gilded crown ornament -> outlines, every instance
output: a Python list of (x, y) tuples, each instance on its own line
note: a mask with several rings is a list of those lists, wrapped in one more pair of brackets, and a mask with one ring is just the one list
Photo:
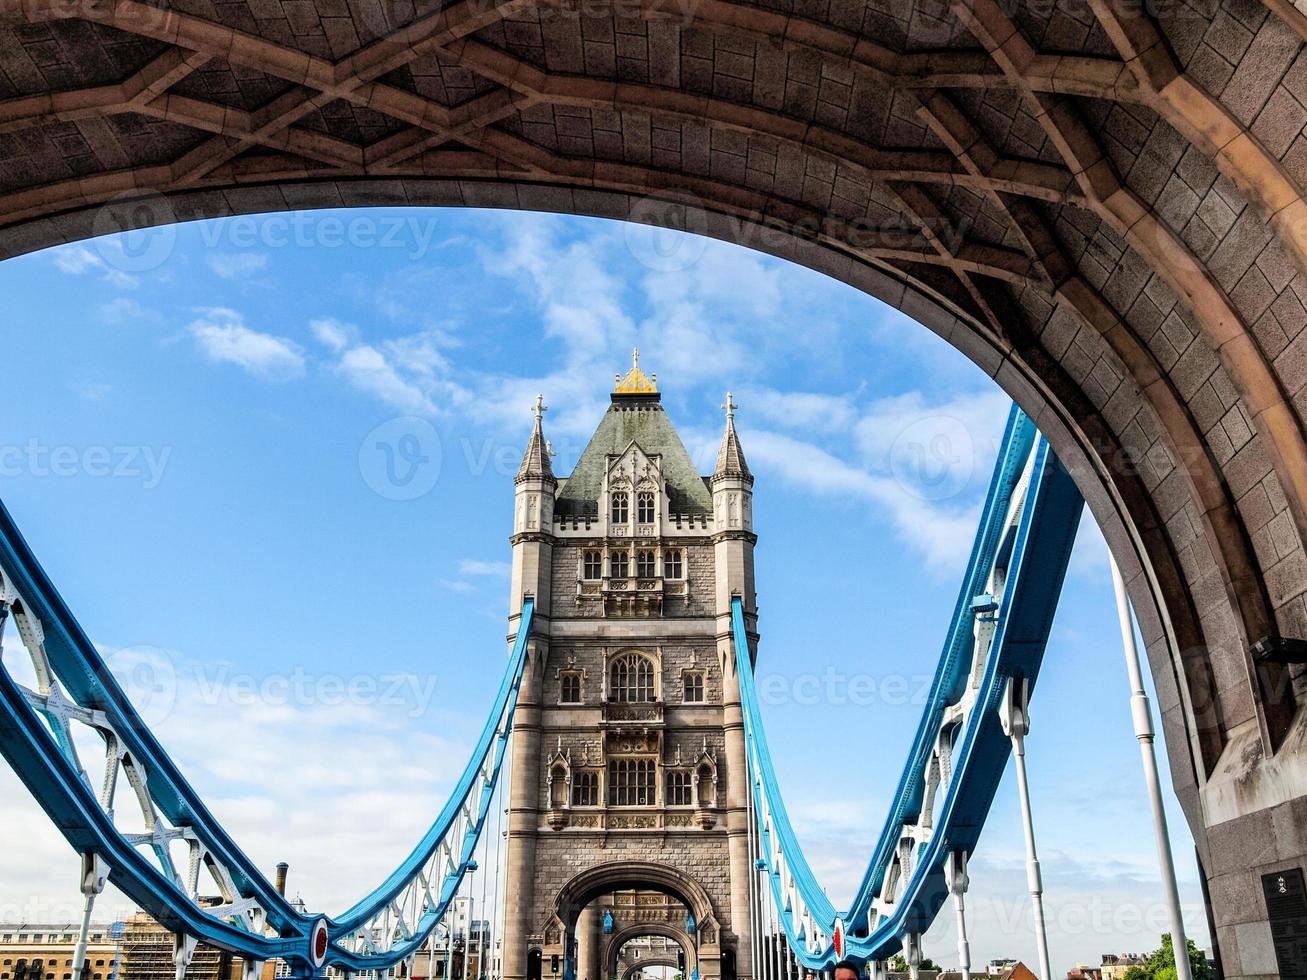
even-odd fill
[(630, 371), (623, 377), (619, 374), (615, 376), (615, 385), (614, 394), (652, 394), (657, 392), (656, 383), (656, 374), (646, 376), (639, 367), (639, 351), (637, 347), (633, 351), (633, 365)]

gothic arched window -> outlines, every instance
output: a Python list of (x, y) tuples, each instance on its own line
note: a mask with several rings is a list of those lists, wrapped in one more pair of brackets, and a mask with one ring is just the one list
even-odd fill
[(642, 578), (652, 578), (656, 573), (656, 557), (654, 551), (650, 550), (640, 550), (636, 552), (636, 576)]
[(582, 702), (582, 677), (580, 671), (571, 670), (560, 673), (560, 703), (569, 704), (576, 704)]
[(648, 658), (636, 653), (629, 653), (615, 659), (610, 668), (610, 693), (612, 701), (623, 702), (653, 702), (655, 697), (653, 664)]
[(663, 574), (664, 578), (675, 580), (681, 579), (683, 572), (682, 555), (680, 549), (670, 549), (663, 552)]
[(615, 524), (626, 524), (629, 520), (630, 494), (625, 491), (614, 491), (611, 495), (611, 521)]
[(643, 524), (653, 523), (655, 516), (655, 494), (650, 491), (642, 491), (637, 494), (637, 522)]
[(610, 555), (610, 577), (615, 578), (627, 578), (629, 574), (629, 553), (625, 551), (613, 551)]
[(645, 806), (654, 805), (656, 789), (655, 783), (656, 763), (652, 758), (632, 757), (634, 758), (621, 758), (609, 762), (609, 804), (617, 806)]

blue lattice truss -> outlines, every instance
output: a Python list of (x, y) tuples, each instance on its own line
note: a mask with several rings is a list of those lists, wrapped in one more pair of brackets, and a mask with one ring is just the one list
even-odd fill
[[(180, 937), (179, 950), (197, 940), (233, 952), (252, 964), (284, 958), (298, 975), (319, 974), (330, 964), (348, 971), (382, 970), (411, 957), (440, 924), (473, 860), (500, 774), (526, 660), (534, 603), (525, 599), (508, 665), (477, 745), (447, 804), (405, 861), (371, 893), (338, 917), (301, 913), (276, 891), (214, 818), (138, 715), (30, 550), (7, 511), (0, 507), (0, 613), (12, 621), (36, 671), (35, 688), (23, 687), (0, 660), (0, 751), (74, 849), (107, 863), (110, 882)], [(733, 625), (760, 862), (789, 944), (802, 965), (819, 969), (833, 964), (837, 923), (846, 924), (846, 955), (881, 960), (901, 947), (905, 935), (926, 930), (947, 896), (943, 869), (950, 852), (974, 850), (1011, 749), (996, 711), (1009, 677), (1036, 681), (1083, 504), (1069, 476), (1024, 414), (1012, 409), (970, 558), (929, 697), (887, 819), (852, 905), (842, 912), (833, 907), (810, 870), (788, 819), (766, 741), (752, 670), (752, 653), (741, 601), (734, 600)], [(113, 819), (119, 782), (125, 782), (144, 820), (145, 832), (123, 833)], [(83, 766), (74, 728), (93, 731), (105, 756), (98, 789)], [(198, 900), (203, 874), (221, 896), (221, 906), (203, 906)]]
[(850, 908), (837, 911), (813, 875), (790, 824), (770, 756), (752, 672), (749, 638), (741, 599), (733, 601), (733, 632), (745, 723), (747, 754), (760, 865), (790, 947), (801, 964), (812, 969), (828, 968), (837, 960), (835, 939), (837, 923), (845, 930), (845, 957), (881, 961), (900, 949), (906, 935), (924, 932), (948, 896), (944, 868), (950, 852), (973, 852), (1010, 754), (1010, 741), (1001, 728), (998, 707), (1011, 677), (1034, 684), (1044, 654), (1084, 503), (1072, 480), (1027, 416), (1014, 407), (1010, 414), (965, 575), (923, 714), (881, 834)]
[[(441, 921), (465, 874), (476, 867), (472, 856), (484, 828), (502, 765), (521, 681), (535, 602), (525, 600), (512, 650), (487, 721), (469, 761), (447, 804), (403, 863), (374, 890), (343, 914), (333, 917), (298, 912), (256, 868), (216, 820), (141, 719), (28, 547), (7, 510), (0, 506), (0, 609), (12, 620), (36, 670), (35, 690), (17, 684), (6, 665), (0, 672), (0, 751), (71, 845), (80, 853), (97, 855), (110, 867), (109, 881), (174, 933), (236, 953), (251, 964), (282, 957), (299, 974), (320, 973), (328, 964), (352, 971), (384, 969), (412, 956)], [(73, 731), (79, 725), (94, 731), (104, 749), (104, 773), (97, 789), (83, 766)], [(113, 817), (119, 781), (126, 782), (141, 812), (145, 833), (123, 833)], [(220, 894), (222, 905), (205, 907), (198, 901), (201, 879)]]

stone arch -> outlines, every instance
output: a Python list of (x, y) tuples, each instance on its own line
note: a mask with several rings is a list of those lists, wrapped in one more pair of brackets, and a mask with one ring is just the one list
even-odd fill
[[(1195, 421), (1168, 386), (1155, 360), (1097, 297), (1087, 297), (1079, 285), (1066, 286), (1047, 303), (1047, 329), (1069, 334), (1096, 364), (1139, 383), (1141, 408), (1149, 417), (1131, 424), (1153, 443), (1142, 446), (1125, 441), (1070, 374), (1033, 336), (1000, 337), (958, 307), (945, 290), (893, 267), (856, 261), (833, 241), (807, 241), (772, 220), (743, 217), (741, 211), (691, 194), (667, 192), (654, 202), (625, 192), (591, 189), (586, 195), (560, 194), (546, 186), (467, 179), (452, 181), (413, 179), (390, 189), (398, 200), (417, 205), (498, 206), (608, 217), (661, 226), (671, 215), (697, 213), (703, 235), (750, 246), (836, 277), (901, 310), (951, 343), (990, 375), (1037, 423), (1074, 474), (1123, 571), (1144, 632), (1156, 680), (1171, 711), (1166, 721), (1172, 752), (1182, 749), (1172, 768), (1177, 786), (1199, 786), (1215, 766), (1233, 723), (1224, 706), (1237, 694), (1220, 692), (1252, 669), (1247, 650), (1256, 639), (1279, 636), (1265, 580), (1246, 528)], [(259, 189), (235, 187), (219, 193), (179, 190), (169, 195), (109, 201), (92, 216), (81, 210), (40, 222), (36, 239), (0, 239), (0, 255), (17, 254), (32, 247), (87, 237), (101, 228), (158, 228), (174, 221), (336, 205), (385, 203), (366, 180), (311, 181), (285, 177)], [(1156, 486), (1148, 486), (1131, 460), (1148, 452), (1187, 462), (1172, 482), (1186, 484), (1178, 511), (1174, 501), (1159, 509)], [(1195, 512), (1203, 548), (1178, 550), (1170, 526), (1178, 513), (1186, 519)], [(1217, 619), (1201, 616), (1197, 598), (1214, 587), (1225, 593), (1229, 605), (1214, 609)], [(1261, 703), (1243, 694), (1241, 704)]]
[[(125, 229), (221, 215), (372, 204), (452, 205), (556, 211), (680, 227), (779, 255), (826, 273), (905, 311), (967, 354), (1032, 415), (1075, 475), (1124, 572), (1149, 650), (1177, 789), (1213, 876), (1250, 874), (1225, 860), (1222, 840), (1266, 836), (1295, 820), (1272, 812), (1307, 794), (1299, 697), (1307, 693), (1303, 671), (1252, 656), (1302, 658), (1307, 629), (1307, 331), (1307, 201), (1291, 156), (1297, 145), (1295, 74), (1307, 17), (1284, 1), (1239, 5), (1240, 29), (1255, 38), (1257, 70), (1212, 77), (1207, 40), (1169, 6), (1157, 18), (1101, 0), (1014, 9), (995, 0), (953, 0), (920, 17), (910, 4), (868, 0), (856, 27), (817, 6), (792, 15), (744, 0), (701, 2), (672, 22), (658, 0), (612, 6), (627, 47), (582, 34), (566, 3), (451, 3), (393, 24), (380, 15), (299, 4), (294, 18), (254, 17), (244, 4), (24, 3), (0, 28), (9, 82), (0, 103), (0, 256)], [(470, 90), (445, 92), (436, 61), (474, 76)], [(1257, 882), (1240, 877), (1213, 894), (1247, 894)]]
[[(577, 874), (560, 889), (555, 899), (553, 916), (572, 930), (581, 909), (597, 898), (611, 892), (632, 889), (657, 891), (679, 900), (694, 916), (699, 932), (709, 931), (715, 940), (717, 932), (717, 915), (707, 891), (690, 876), (671, 866), (639, 861), (619, 861), (595, 866)], [(651, 924), (636, 924), (640, 929), (650, 929), (655, 925)]]
[[(607, 939), (604, 950), (605, 978), (616, 975), (620, 950), (628, 941), (649, 936), (657, 936), (670, 939), (678, 944), (686, 957), (686, 977), (698, 966), (698, 951), (693, 940), (685, 930), (666, 923), (651, 922), (647, 923), (634, 923), (623, 928)], [(675, 960), (665, 964), (656, 958), (635, 965), (622, 976), (624, 980), (635, 967), (652, 965), (677, 965)]]

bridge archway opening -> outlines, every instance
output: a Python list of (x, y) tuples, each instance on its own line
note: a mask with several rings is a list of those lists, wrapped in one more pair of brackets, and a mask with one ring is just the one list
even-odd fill
[[(1268, 686), (1256, 671), (1279, 671), (1272, 665), (1252, 666), (1247, 647), (1276, 631), (1265, 584), (1245, 533), (1225, 533), (1240, 522), (1234, 503), (1203, 498), (1218, 473), (1188, 473), (1181, 490), (1210, 521), (1202, 528), (1212, 566), (1199, 569), (1163, 532), (1164, 510), (1136, 464), (1122, 465), (1134, 453), (1082, 388), (1041, 349), (1021, 352), (926, 281), (853, 257), (845, 245), (808, 228), (675, 185), (643, 196), (602, 186), (562, 191), (559, 184), (509, 180), (407, 180), (395, 188), (364, 179), (322, 182), (287, 178), (262, 187), (232, 187), (215, 196), (211, 191), (129, 192), (43, 220), (27, 237), (0, 240), (0, 258), (113, 230), (167, 229), (172, 223), (224, 216), (383, 205), (491, 207), (612, 219), (660, 229), (672, 228), (739, 245), (782, 258), (837, 279), (897, 309), (946, 340), (990, 376), (1034, 420), (1073, 475), (1122, 570), (1143, 634), (1159, 696), (1171, 709), (1163, 716), (1175, 783), (1195, 833), (1202, 827), (1196, 794), (1226, 747), (1231, 726), (1219, 688), (1240, 672), (1252, 688), (1262, 735), (1278, 745), (1284, 740), (1296, 708), (1296, 686), (1285, 680)], [(1195, 577), (1224, 581), (1238, 644), (1204, 642), (1211, 629), (1195, 600)], [(1197, 434), (1178, 432), (1167, 450), (1174, 457), (1210, 462)], [(1102, 358), (1129, 373), (1133, 365), (1103, 344)], [(1066, 314), (1082, 329), (1083, 316)]]
[[(0, 29), (15, 72), (5, 102), (0, 167), (0, 255), (98, 235), (120, 218), (147, 225), (208, 216), (380, 203), (521, 208), (667, 223), (783, 255), (887, 301), (961, 348), (1032, 416), (1075, 475), (1119, 562), (1137, 610), (1158, 690), (1177, 789), (1205, 856), (1220, 855), (1223, 842), (1265, 835), (1307, 791), (1307, 773), (1282, 747), (1300, 744), (1305, 678), (1275, 661), (1303, 654), (1284, 641), (1307, 639), (1307, 443), (1302, 390), (1302, 276), (1307, 273), (1304, 180), (1295, 167), (1295, 71), (1307, 20), (1294, 3), (1245, 4), (1237, 31), (1250, 36), (1226, 74), (1219, 33), (1179, 9), (1133, 16), (1108, 3), (1055, 2), (1036, 14), (991, 0), (959, 0), (917, 17), (910, 6), (876, 1), (852, 18), (842, 5), (811, 5), (793, 14), (737, 0), (688, 7), (678, 19), (654, 2), (586, 11), (602, 23), (584, 33), (567, 4), (454, 4), (392, 17), (304, 2), (291, 17), (253, 17), (245, 5), (27, 4)], [(1223, 894), (1250, 894), (1248, 870), (1226, 865)]]
[(682, 927), (669, 922), (636, 921), (628, 924), (606, 939), (603, 959), (606, 978), (619, 977), (619, 980), (629, 980), (630, 975), (641, 966), (663, 965), (684, 966), (685, 977), (689, 977), (698, 965), (697, 947), (692, 936)]
[[(672, 867), (643, 862), (619, 862), (587, 869), (567, 883), (556, 898), (554, 917), (559, 933), (572, 937), (577, 956), (577, 977), (584, 980), (628, 980), (641, 960), (622, 961), (623, 950), (647, 939), (663, 950), (679, 950), (684, 960), (665, 955), (656, 965), (676, 965), (683, 961), (686, 979), (696, 971), (702, 979), (720, 976), (720, 957), (729, 944), (721, 935), (717, 912), (706, 890), (687, 873)], [(663, 902), (647, 901), (654, 896), (667, 900)], [(648, 966), (653, 962), (646, 955), (642, 961)]]

